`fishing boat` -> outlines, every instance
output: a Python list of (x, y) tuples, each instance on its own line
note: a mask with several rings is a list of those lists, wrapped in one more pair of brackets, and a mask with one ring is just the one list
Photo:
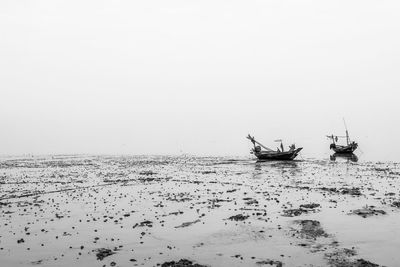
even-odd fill
[[(332, 140), (332, 142), (330, 145), (330, 149), (332, 149), (335, 153), (340, 154), (351, 154), (357, 149), (358, 145), (356, 142), (350, 140), (349, 134), (347, 128), (346, 123), (343, 118), (343, 120), (346, 131), (346, 136), (341, 136), (327, 135), (328, 138)], [(346, 138), (346, 141), (347, 145), (338, 145), (337, 143), (339, 139), (340, 138)]]
[(251, 154), (253, 154), (260, 160), (293, 160), (299, 153), (303, 148), (296, 148), (294, 144), (289, 147), (289, 150), (285, 151), (284, 152), (284, 147), (282, 141), (283, 140), (276, 140), (276, 142), (280, 142), (280, 150), (278, 147), (276, 151), (269, 148), (256, 141), (254, 137), (250, 136), (250, 134), (246, 137), (253, 143), (254, 147), (251, 151)]

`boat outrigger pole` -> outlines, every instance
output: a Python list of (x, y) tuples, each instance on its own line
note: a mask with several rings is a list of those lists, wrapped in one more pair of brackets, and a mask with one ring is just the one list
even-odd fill
[(257, 144), (263, 148), (268, 151), (273, 151), (273, 150), (267, 147), (266, 147), (254, 139), (255, 138), (249, 135), (251, 134), (248, 134), (247, 139), (248, 139), (253, 143), (254, 147), (256, 143)]

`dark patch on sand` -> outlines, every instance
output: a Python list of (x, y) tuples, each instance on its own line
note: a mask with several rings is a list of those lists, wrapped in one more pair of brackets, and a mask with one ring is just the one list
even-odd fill
[(363, 259), (353, 259), (352, 257), (356, 256), (357, 254), (355, 250), (351, 249), (344, 248), (331, 253), (327, 253), (325, 256), (328, 262), (329, 266), (336, 267), (379, 267), (380, 265), (373, 263)]
[(112, 255), (116, 253), (110, 249), (102, 248), (96, 250), (96, 254), (97, 260), (102, 260), (107, 257)]
[(38, 265), (42, 264), (43, 260), (39, 260), (31, 262), (32, 265)]
[(245, 220), (250, 216), (239, 214), (232, 216), (226, 219), (229, 219), (227, 220), (238, 221), (243, 221)]
[(321, 187), (320, 190), (325, 191), (332, 193), (342, 194), (344, 195), (361, 196), (362, 194), (359, 188), (354, 187), (352, 188), (341, 188), (339, 189), (335, 188)]
[(191, 222), (187, 222), (180, 224), (182, 225), (176, 226), (174, 227), (176, 228), (181, 228), (188, 227), (201, 221), (198, 219), (196, 220)]
[(268, 260), (264, 260), (256, 262), (257, 265), (270, 265), (276, 267), (282, 267), (283, 265), (282, 261), (281, 263), (280, 261), (267, 259)]
[(320, 207), (320, 204), (315, 203), (311, 203), (309, 204), (304, 204), (300, 205), (300, 207), (296, 209), (288, 209), (283, 211), (283, 215), (281, 216), (288, 217), (292, 217), (299, 216), (303, 214), (306, 214), (310, 212), (315, 212), (316, 210), (316, 208)]
[(320, 222), (315, 220), (296, 220), (295, 223), (301, 226), (300, 230), (298, 230), (298, 233), (302, 236), (306, 238), (315, 239), (319, 237), (328, 237), (328, 235), (323, 229), (321, 226)]
[(354, 188), (341, 188), (340, 191), (341, 194), (346, 194), (354, 196), (361, 196), (362, 194), (359, 188), (358, 188), (352, 187)]
[(294, 217), (302, 215), (304, 213), (308, 213), (308, 210), (300, 208), (298, 209), (288, 209), (283, 211), (283, 215), (281, 216), (288, 217)]
[(392, 206), (391, 204), (392, 207), (400, 208), (400, 201), (396, 201), (392, 202)]
[(198, 264), (186, 259), (182, 259), (177, 262), (175, 261), (165, 262), (161, 264), (161, 267), (207, 267), (207, 265), (202, 265)]
[(321, 206), (319, 205), (321, 204), (315, 203), (312, 203), (308, 204), (304, 204), (300, 205), (300, 208), (311, 209), (315, 209)]
[(366, 207), (359, 209), (358, 209), (351, 211), (351, 214), (355, 214), (360, 216), (364, 218), (365, 218), (376, 215), (385, 215), (386, 213), (385, 211), (381, 210), (375, 209), (375, 206), (366, 206)]

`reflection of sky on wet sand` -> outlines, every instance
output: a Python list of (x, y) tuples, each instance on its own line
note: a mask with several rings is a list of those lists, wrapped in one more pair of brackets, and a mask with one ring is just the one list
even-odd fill
[[(281, 262), (289, 266), (325, 265), (338, 257), (349, 263), (362, 259), (382, 265), (393, 266), (400, 260), (396, 251), (400, 244), (394, 237), (400, 235), (397, 223), (400, 217), (400, 209), (391, 206), (393, 202), (400, 199), (399, 192), (400, 165), (392, 163), (356, 163), (338, 160), (278, 162), (259, 162), (237, 158), (153, 157), (49, 157), (22, 159), (3, 159), (0, 163), (0, 210), (1, 214), (0, 257), (5, 266), (25, 266), (35, 262), (43, 266), (96, 266), (116, 262), (117, 266), (130, 266), (134, 264), (150, 266), (172, 260), (189, 259), (201, 264), (216, 266), (257, 266), (257, 262), (268, 261)], [(368, 205), (387, 213), (383, 215), (375, 215), (365, 218), (351, 213)], [(100, 261), (96, 259), (96, 251), (101, 248), (109, 248), (116, 253)], [(244, 221), (227, 219), (236, 215), (243, 215)], [(316, 203), (316, 208), (301, 208), (301, 205)], [(301, 225), (320, 225), (321, 228), (309, 229)], [(353, 256), (349, 256), (344, 249), (350, 249)]]

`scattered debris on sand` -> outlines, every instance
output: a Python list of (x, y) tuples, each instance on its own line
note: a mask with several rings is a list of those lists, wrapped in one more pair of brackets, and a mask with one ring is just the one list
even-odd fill
[(214, 174), (217, 172), (214, 170), (210, 170), (212, 171), (203, 171), (202, 174)]
[(300, 207), (296, 209), (289, 209), (283, 210), (283, 215), (281, 216), (288, 217), (294, 217), (299, 216), (303, 214), (306, 214), (310, 212), (316, 212), (316, 208), (320, 207), (320, 204), (315, 203), (312, 203), (308, 204), (304, 204), (300, 205)]
[(392, 202), (391, 206), (393, 207), (400, 208), (400, 201), (396, 201)]
[(143, 171), (139, 172), (140, 175), (151, 176), (151, 175), (155, 175), (158, 174), (150, 170), (148, 171)]
[[(396, 266), (400, 259), (389, 247), (400, 247), (400, 241), (391, 237), (400, 235), (400, 229), (387, 224), (400, 220), (400, 163), (359, 162), (355, 164), (339, 163), (331, 164), (325, 160), (303, 160), (291, 162), (256, 162), (246, 159), (186, 156), (115, 156), (59, 155), (53, 156), (0, 157), (0, 259), (9, 265), (17, 267), (32, 265), (55, 266), (88, 265), (122, 266), (126, 265), (141, 266), (164, 266), (234, 266), (344, 266), (376, 267), (375, 262), (385, 266)], [(365, 250), (378, 239), (383, 245)], [(370, 231), (372, 225), (380, 227), (381, 231)], [(354, 245), (350, 250), (343, 249), (349, 244)], [(346, 227), (342, 227), (339, 221), (346, 221)], [(376, 218), (363, 219), (357, 216)], [(384, 172), (374, 168), (389, 170)], [(346, 233), (346, 241), (341, 239)]]
[(180, 224), (182, 225), (175, 226), (175, 228), (181, 228), (188, 227), (201, 221), (199, 220), (201, 219), (197, 219), (197, 220), (191, 222), (187, 222)]
[(39, 265), (43, 263), (43, 260), (39, 260), (31, 262), (32, 265)]
[(357, 255), (356, 250), (352, 249), (343, 248), (330, 253), (327, 253), (325, 256), (328, 262), (329, 266), (336, 267), (379, 267), (380, 265), (371, 262), (363, 259), (353, 259), (355, 258), (353, 257)]
[(144, 220), (146, 221), (143, 221), (134, 225), (133, 228), (138, 227), (136, 226), (141, 227), (153, 227), (153, 222), (148, 220)]
[(351, 211), (350, 215), (351, 214), (355, 214), (360, 216), (364, 218), (365, 218), (376, 215), (385, 215), (386, 213), (385, 211), (381, 210), (375, 209), (375, 206), (365, 206), (365, 207)]
[(247, 219), (248, 217), (249, 219), (249, 216), (240, 214), (239, 214), (232, 216), (226, 219), (229, 219), (227, 220), (238, 221), (243, 221)]
[(341, 188), (339, 189), (331, 187), (321, 187), (320, 190), (325, 191), (331, 193), (336, 193), (346, 195), (357, 196), (361, 196), (362, 194), (359, 188), (354, 187), (352, 188)]
[(328, 235), (323, 229), (321, 226), (320, 222), (315, 220), (297, 220), (293, 222), (301, 226), (300, 230), (298, 231), (303, 237), (308, 238), (315, 239), (319, 237), (328, 237)]
[(320, 204), (316, 203), (312, 203), (308, 204), (302, 204), (301, 203), (300, 208), (310, 209), (312, 210), (317, 208), (321, 206)]
[(268, 260), (257, 261), (256, 264), (259, 265), (269, 265), (275, 267), (282, 267), (283, 265), (284, 264), (280, 261), (267, 259)]
[(251, 205), (260, 203), (255, 199), (251, 198), (243, 198), (244, 201), (245, 199), (245, 205)]
[(354, 196), (361, 196), (362, 194), (359, 188), (358, 188), (352, 187), (354, 188), (341, 188), (340, 191), (341, 194), (346, 194)]
[(207, 267), (207, 265), (202, 265), (198, 264), (186, 259), (182, 259), (177, 262), (175, 261), (166, 262), (161, 264), (161, 267)]
[(290, 217), (294, 217), (299, 216), (305, 213), (308, 213), (308, 211), (309, 210), (300, 208), (298, 209), (288, 209), (283, 211), (283, 215), (281, 216)]
[(116, 253), (110, 249), (105, 248), (101, 248), (96, 250), (96, 254), (97, 260), (102, 260), (107, 257), (112, 255)]
[(378, 267), (381, 265), (376, 264), (366, 260), (362, 259), (358, 259), (354, 261), (354, 265), (351, 266), (360, 267)]

